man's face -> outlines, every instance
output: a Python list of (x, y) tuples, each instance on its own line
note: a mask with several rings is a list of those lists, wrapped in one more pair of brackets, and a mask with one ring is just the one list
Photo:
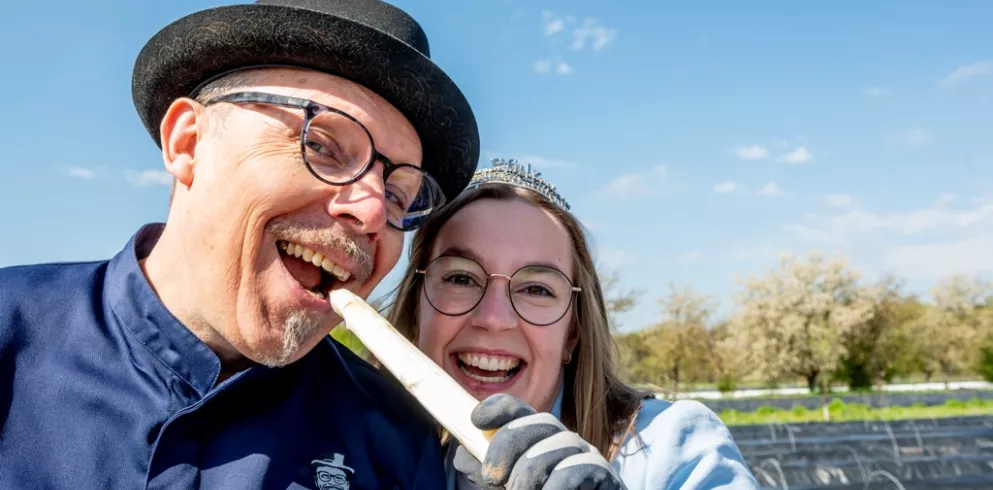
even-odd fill
[[(340, 320), (325, 300), (310, 291), (346, 288), (366, 298), (399, 259), (403, 234), (387, 225), (382, 162), (378, 163), (358, 181), (344, 186), (332, 186), (320, 181), (309, 172), (301, 156), (300, 133), (305, 111), (268, 105), (220, 103), (205, 108), (191, 103), (190, 116), (166, 117), (162, 128), (170, 127), (172, 137), (163, 141), (168, 168), (176, 148), (185, 148), (193, 174), (179, 180), (168, 226), (178, 227), (182, 240), (178, 267), (184, 267), (196, 312), (185, 312), (205, 324), (242, 356), (267, 365), (286, 365), (310, 350)], [(393, 161), (421, 164), (421, 145), (413, 127), (395, 108), (367, 89), (337, 77), (303, 70), (266, 69), (259, 84), (246, 90), (304, 98), (339, 109), (356, 118), (370, 131), (377, 150)], [(313, 252), (319, 253), (328, 261), (321, 267), (314, 265)], [(350, 276), (345, 280), (336, 279), (327, 269)]]

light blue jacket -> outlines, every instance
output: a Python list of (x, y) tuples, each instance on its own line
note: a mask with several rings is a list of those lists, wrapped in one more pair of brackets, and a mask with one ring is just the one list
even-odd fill
[[(628, 435), (612, 464), (629, 490), (669, 489), (694, 490), (714, 489), (729, 490), (755, 490), (758, 485), (727, 428), (714, 412), (698, 401), (686, 400), (671, 402), (658, 399), (643, 400), (643, 405), (636, 419), (633, 434)], [(449, 444), (447, 449), (446, 468), (448, 479), (448, 490), (476, 490), (475, 486), (456, 471), (452, 463), (457, 445)], [(561, 416), (562, 390), (550, 412), (557, 417)]]

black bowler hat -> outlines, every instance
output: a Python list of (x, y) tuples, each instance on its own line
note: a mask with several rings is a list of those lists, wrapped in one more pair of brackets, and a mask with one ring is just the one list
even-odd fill
[(452, 80), (431, 61), (427, 37), (417, 22), (397, 7), (378, 0), (259, 0), (255, 4), (226, 6), (199, 11), (173, 22), (152, 37), (139, 54), (133, 73), (132, 92), (135, 105), (145, 127), (159, 146), (159, 125), (168, 107), (175, 98), (189, 96), (207, 81), (236, 70), (262, 66), (295, 66), (336, 75), (362, 85), (378, 94), (404, 114), (418, 132), (423, 148), (423, 168), (437, 180), (449, 201), (467, 185), (478, 164), (479, 138), (475, 119), (467, 100)]

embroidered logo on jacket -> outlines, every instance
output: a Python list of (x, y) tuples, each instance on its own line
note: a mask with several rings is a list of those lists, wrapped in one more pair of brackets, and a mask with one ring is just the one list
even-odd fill
[(332, 459), (320, 459), (312, 461), (315, 471), (315, 483), (319, 490), (348, 490), (350, 487), (349, 476), (354, 474), (354, 469), (344, 465), (344, 456), (334, 452)]

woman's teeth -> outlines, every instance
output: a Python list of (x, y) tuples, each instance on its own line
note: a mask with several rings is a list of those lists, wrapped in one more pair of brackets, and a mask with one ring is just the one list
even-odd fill
[(347, 281), (350, 276), (349, 272), (321, 254), (301, 245), (283, 241), (278, 242), (278, 247), (288, 255), (300, 258), (305, 262), (309, 262), (315, 266), (319, 267), (331, 274), (337, 279), (342, 282)]
[(460, 353), (458, 356), (459, 360), (468, 365), (474, 366), (484, 370), (495, 371), (506, 371), (518, 366), (522, 362), (518, 358), (499, 356), (493, 356), (474, 354)]
[[(468, 377), (475, 380), (486, 383), (499, 383), (504, 382), (515, 376), (521, 363), (520, 359), (512, 357), (483, 355), (477, 354), (460, 353), (458, 356), (460, 370)], [(477, 371), (470, 370), (468, 366), (474, 367), (481, 371), (488, 371), (493, 373), (491, 377)]]

